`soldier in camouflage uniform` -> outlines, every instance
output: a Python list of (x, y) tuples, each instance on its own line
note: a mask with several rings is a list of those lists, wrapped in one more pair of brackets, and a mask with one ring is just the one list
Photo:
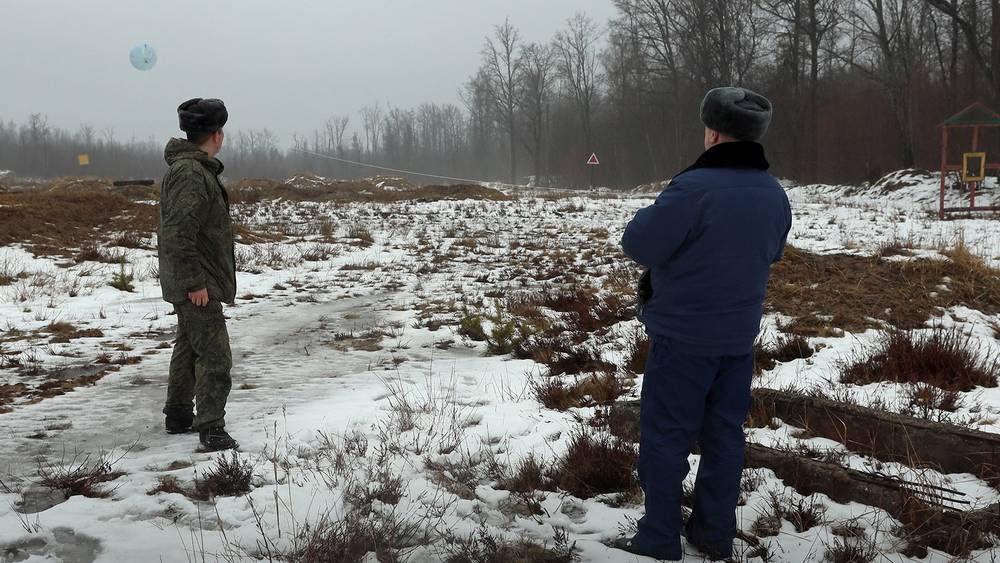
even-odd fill
[[(171, 139), (165, 148), (165, 158), (170, 167), (162, 182), (158, 238), (161, 286), (164, 300), (173, 304), (178, 318), (177, 336), (170, 365), (167, 398), (164, 410), (166, 431), (173, 434), (199, 430), (201, 452), (238, 448), (238, 444), (225, 430), (225, 406), (231, 387), (231, 352), (222, 303), (233, 304), (236, 291), (234, 248), (228, 195), (219, 178), (224, 166), (215, 156), (221, 148), (224, 138), (223, 128), (229, 116), (222, 100), (196, 98), (183, 103), (178, 109), (181, 130), (187, 133), (187, 139)], [(197, 415), (193, 412), (197, 399)]]

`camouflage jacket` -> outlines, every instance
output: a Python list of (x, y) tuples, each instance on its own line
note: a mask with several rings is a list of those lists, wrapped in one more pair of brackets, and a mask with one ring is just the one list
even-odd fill
[(158, 239), (160, 276), (163, 299), (175, 304), (188, 299), (188, 293), (207, 288), (211, 300), (231, 303), (235, 301), (236, 287), (234, 245), (228, 195), (219, 178), (224, 166), (221, 162), (210, 156), (188, 141), (174, 138), (170, 140), (165, 149), (165, 159), (170, 167), (161, 184)]

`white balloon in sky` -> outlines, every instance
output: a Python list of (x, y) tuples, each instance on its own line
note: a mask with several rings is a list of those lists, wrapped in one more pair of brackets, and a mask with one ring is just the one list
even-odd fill
[(147, 71), (153, 68), (157, 61), (157, 56), (155, 50), (147, 42), (136, 46), (131, 49), (129, 54), (131, 64), (137, 69), (143, 71)]

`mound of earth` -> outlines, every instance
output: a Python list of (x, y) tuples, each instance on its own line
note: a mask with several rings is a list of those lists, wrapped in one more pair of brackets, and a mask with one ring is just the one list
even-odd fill
[(261, 179), (248, 179), (227, 183), (234, 202), (248, 203), (272, 199), (284, 199), (292, 201), (387, 202), (408, 200), (421, 201), (473, 199), (496, 201), (510, 199), (506, 194), (494, 189), (472, 184), (418, 186), (403, 178), (381, 176), (354, 180), (340, 180), (311, 175), (296, 175), (284, 181)]

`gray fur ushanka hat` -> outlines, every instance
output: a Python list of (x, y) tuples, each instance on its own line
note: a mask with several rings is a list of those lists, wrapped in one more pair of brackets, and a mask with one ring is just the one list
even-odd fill
[(188, 133), (213, 133), (224, 127), (228, 120), (228, 112), (222, 100), (214, 99), (193, 98), (181, 104), (177, 109), (180, 129)]
[(710, 90), (702, 101), (700, 111), (701, 120), (705, 126), (720, 133), (726, 134), (743, 141), (756, 141), (763, 137), (770, 123), (772, 112), (771, 102), (766, 98), (750, 90), (739, 87), (721, 87)]

